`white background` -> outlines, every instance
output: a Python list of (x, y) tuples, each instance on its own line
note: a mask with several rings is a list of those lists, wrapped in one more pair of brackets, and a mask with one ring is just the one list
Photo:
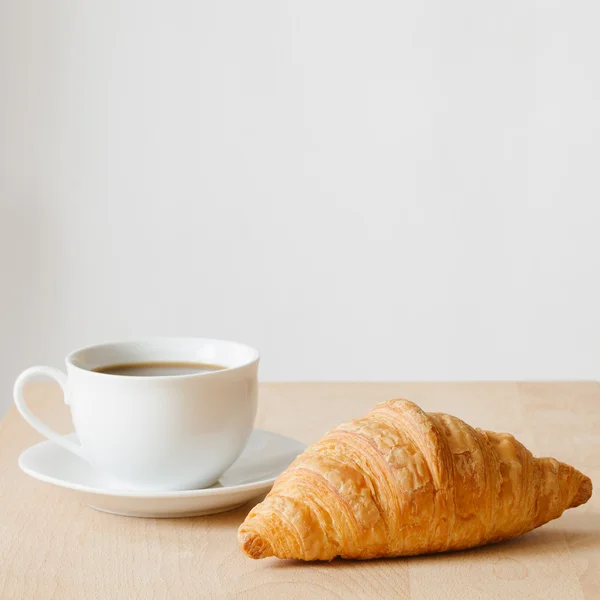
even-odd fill
[(247, 341), (262, 350), (262, 380), (596, 379), (600, 371), (600, 39), (598, 2), (438, 0), (360, 2), (345, 0), (170, 1), (0, 0), (0, 412), (11, 402), (11, 383), (19, 370), (35, 362), (59, 366), (68, 349), (100, 341), (160, 334), (206, 335)]

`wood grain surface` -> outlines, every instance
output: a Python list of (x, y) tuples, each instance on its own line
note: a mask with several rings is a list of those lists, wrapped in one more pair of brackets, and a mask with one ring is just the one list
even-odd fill
[[(0, 425), (0, 599), (152, 599), (220, 598), (301, 599), (376, 598), (415, 599), (541, 598), (563, 600), (600, 598), (600, 384), (593, 382), (572, 383), (286, 383), (261, 385), (257, 425), (311, 443), (329, 428), (346, 419), (362, 415), (377, 402), (394, 397), (406, 397), (419, 403), (424, 409), (452, 413), (475, 426), (514, 433), (536, 456), (549, 455), (574, 465), (592, 478), (599, 490), (586, 505), (566, 512), (560, 519), (515, 540), (479, 549), (442, 555), (363, 562), (337, 560), (323, 565), (271, 559), (256, 561), (245, 558), (237, 548), (236, 531), (253, 503), (231, 512), (207, 517), (159, 520), (127, 518), (100, 513), (83, 504), (76, 493), (36, 481), (21, 473), (16, 463), (20, 452), (41, 439), (12, 408)], [(72, 429), (67, 408), (53, 384), (32, 383), (26, 396), (34, 412), (65, 433)]]

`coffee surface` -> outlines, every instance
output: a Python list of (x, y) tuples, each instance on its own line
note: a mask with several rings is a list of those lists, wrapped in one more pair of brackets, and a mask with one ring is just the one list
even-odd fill
[(203, 363), (181, 362), (143, 362), (141, 363), (131, 363), (108, 365), (94, 369), (95, 372), (114, 375), (148, 377), (182, 375), (186, 375), (206, 373), (222, 370), (227, 367), (218, 365)]

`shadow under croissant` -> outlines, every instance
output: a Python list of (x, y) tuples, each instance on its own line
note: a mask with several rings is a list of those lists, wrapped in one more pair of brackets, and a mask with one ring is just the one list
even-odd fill
[[(519, 537), (478, 547), (455, 551), (422, 555), (363, 560), (337, 558), (329, 562), (318, 562), (319, 567), (338, 569), (364, 567), (384, 562), (410, 561), (411, 564), (420, 564), (434, 561), (461, 562), (467, 559), (474, 562), (507, 559), (517, 560), (557, 553), (560, 547), (575, 547), (579, 545), (600, 552), (600, 514), (581, 514), (578, 519), (571, 519), (564, 527), (556, 526), (542, 527)], [(281, 569), (315, 565), (314, 563), (297, 560), (285, 560), (269, 559), (272, 567)]]

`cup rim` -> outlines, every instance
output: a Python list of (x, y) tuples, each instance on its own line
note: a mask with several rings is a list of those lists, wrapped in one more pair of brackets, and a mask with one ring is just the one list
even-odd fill
[[(120, 379), (118, 380), (151, 381), (180, 380), (201, 377), (216, 377), (238, 371), (258, 362), (261, 357), (257, 349), (244, 343), (226, 339), (188, 336), (159, 336), (155, 337), (127, 339), (88, 345), (72, 351), (68, 354), (65, 360), (66, 365), (78, 371), (98, 377)], [(77, 356), (84, 352), (114, 346), (142, 344), (187, 343), (194, 342), (198, 344), (223, 344), (240, 347), (249, 352), (251, 358), (234, 366), (226, 366), (219, 370), (200, 373), (169, 375), (128, 375), (104, 373), (83, 367), (76, 363)]]

